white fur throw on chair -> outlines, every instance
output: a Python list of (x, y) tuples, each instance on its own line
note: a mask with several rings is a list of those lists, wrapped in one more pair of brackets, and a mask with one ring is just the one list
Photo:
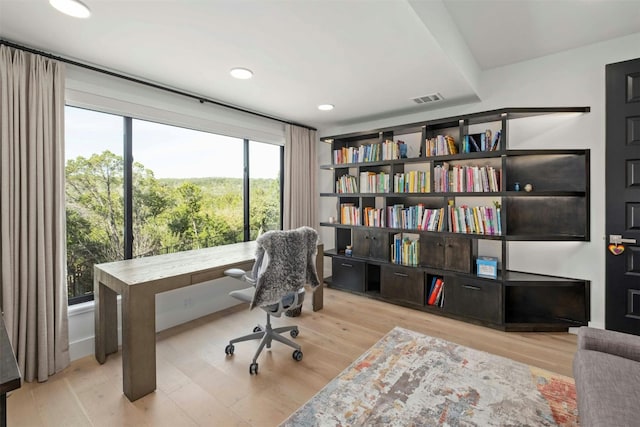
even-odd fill
[[(283, 231), (269, 231), (260, 236), (256, 241), (258, 245), (256, 252), (256, 260), (253, 270), (253, 276), (256, 280), (256, 287), (254, 297), (249, 309), (278, 303), (288, 293), (296, 292), (307, 284), (313, 289), (320, 285), (315, 264), (317, 251), (318, 233), (312, 228), (304, 226), (293, 230)], [(268, 256), (268, 264), (265, 269), (261, 264), (263, 260), (265, 252)], [(257, 275), (260, 270), (264, 270), (261, 275)]]

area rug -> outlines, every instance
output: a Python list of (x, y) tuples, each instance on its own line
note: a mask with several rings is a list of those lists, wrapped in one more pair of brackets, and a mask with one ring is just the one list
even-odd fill
[(576, 392), (573, 379), (510, 360), (405, 329), (396, 327), (283, 422), (283, 426), (577, 426)]

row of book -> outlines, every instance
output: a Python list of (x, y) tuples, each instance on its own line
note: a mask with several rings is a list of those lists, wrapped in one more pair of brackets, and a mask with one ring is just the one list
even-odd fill
[(364, 209), (364, 226), (373, 227), (385, 227), (387, 222), (386, 219), (386, 209), (382, 208), (366, 207)]
[(501, 222), (501, 210), (499, 206), (483, 206), (469, 207), (464, 205), (459, 207), (452, 206), (448, 206), (448, 212), (449, 218), (448, 227), (448, 231), (452, 232), (470, 234), (497, 235), (502, 235)]
[(434, 276), (428, 290), (427, 295), (426, 301), (427, 305), (442, 307), (444, 306), (444, 278), (440, 276)]
[(388, 193), (390, 189), (390, 179), (389, 174), (381, 171), (377, 173), (375, 172), (370, 171), (366, 172), (360, 172), (360, 184), (362, 193)]
[[(445, 227), (450, 232), (469, 234), (502, 235), (501, 220), (501, 209), (498, 203), (493, 206), (479, 206), (471, 207), (464, 205), (459, 207), (451, 206), (447, 207), (448, 222), (445, 221), (444, 208), (430, 209), (421, 204), (406, 207), (402, 204), (398, 204), (384, 208), (364, 207), (364, 225), (371, 227), (385, 227), (409, 230), (438, 231), (445, 231)], [(362, 225), (360, 218), (360, 208), (351, 203), (342, 203), (340, 209), (340, 218), (341, 224), (350, 225)]]
[(403, 204), (399, 204), (385, 208), (365, 207), (363, 219), (364, 226), (373, 227), (380, 227), (399, 228), (409, 230), (444, 231), (445, 227), (444, 218), (444, 209), (427, 209), (422, 204), (405, 208)]
[(400, 159), (400, 148), (401, 142), (397, 142), (390, 140), (385, 140), (384, 142), (378, 143), (367, 144), (351, 147), (344, 147), (333, 150), (333, 164), (339, 164), (370, 162)]
[[(468, 234), (501, 235), (500, 208), (495, 206), (479, 206), (473, 207), (463, 206), (457, 207), (447, 206), (448, 224), (446, 220), (444, 208), (429, 209), (422, 204), (405, 207), (402, 203), (384, 208), (364, 207), (363, 225), (370, 227), (384, 227), (410, 230), (433, 231), (440, 232), (445, 231)], [(341, 223), (347, 225), (361, 225), (359, 217), (361, 210), (352, 203), (342, 203), (341, 208)]]
[(445, 226), (444, 217), (444, 208), (432, 209), (428, 209), (422, 204), (406, 207), (402, 203), (387, 207), (387, 227), (394, 228), (400, 228), (410, 230), (443, 231)]
[(351, 175), (344, 175), (339, 177), (336, 181), (336, 193), (358, 193), (358, 189), (357, 178)]
[[(488, 128), (485, 132), (465, 135), (460, 148), (460, 150), (453, 137), (449, 135), (439, 135), (425, 140), (426, 157), (449, 155), (461, 153), (494, 151), (499, 149), (502, 131), (499, 130), (494, 133)], [(386, 140), (380, 143), (364, 144), (359, 146), (345, 147), (333, 150), (333, 164), (340, 164), (372, 162), (401, 159), (402, 146), (405, 152), (404, 157), (406, 157), (406, 145), (401, 141)]]
[(449, 135), (438, 135), (435, 137), (426, 139), (426, 157), (457, 154), (458, 150), (457, 146), (453, 137)]
[(492, 130), (488, 129), (483, 133), (469, 134), (464, 136), (462, 148), (462, 153), (477, 152), (495, 151), (499, 149), (502, 131), (500, 130), (496, 131), (492, 136)]
[(342, 203), (340, 209), (340, 223), (346, 225), (361, 225), (360, 218), (360, 208), (351, 203)]
[(450, 166), (447, 162), (437, 166), (434, 169), (434, 186), (435, 192), (495, 192), (500, 191), (501, 175), (500, 171), (491, 166), (474, 166), (456, 165)]
[(410, 266), (418, 266), (419, 260), (419, 236), (403, 233), (395, 234), (391, 246), (391, 263)]
[(394, 175), (393, 191), (396, 193), (426, 193), (430, 192), (430, 173), (427, 171), (409, 171), (404, 173), (398, 173)]
[[(363, 193), (389, 193), (391, 186), (390, 177), (388, 173), (367, 171), (368, 172), (361, 172), (359, 179), (360, 187), (358, 187), (358, 181), (356, 177), (351, 175), (343, 175), (336, 180), (336, 193), (358, 193), (358, 188)], [(428, 193), (430, 190), (429, 172), (417, 171), (410, 171), (408, 172), (395, 174), (393, 178), (393, 191), (397, 193)]]

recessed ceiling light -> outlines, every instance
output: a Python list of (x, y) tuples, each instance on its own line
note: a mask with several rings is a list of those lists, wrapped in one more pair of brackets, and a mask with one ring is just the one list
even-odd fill
[(330, 104), (320, 104), (322, 105), (318, 105), (318, 109), (324, 111), (329, 111), (334, 109), (334, 105)]
[(234, 68), (230, 70), (230, 72), (231, 76), (238, 79), (248, 79), (252, 78), (253, 74), (254, 73), (250, 70), (245, 68)]
[(88, 18), (91, 13), (89, 8), (83, 3), (79, 0), (49, 0), (50, 5), (59, 11), (67, 15), (78, 18)]

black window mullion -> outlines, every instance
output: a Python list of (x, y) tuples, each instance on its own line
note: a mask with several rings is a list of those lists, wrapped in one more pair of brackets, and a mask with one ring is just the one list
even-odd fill
[(284, 146), (280, 146), (280, 175), (279, 179), (280, 179), (279, 185), (280, 191), (280, 229), (283, 230), (283, 224), (284, 202), (284, 182), (285, 176), (284, 165), (285, 151)]
[(244, 159), (243, 182), (243, 200), (244, 222), (243, 220), (244, 228), (244, 241), (250, 241), (250, 204), (249, 195), (250, 191), (249, 174), (249, 140), (245, 138), (244, 141)]
[(123, 117), (124, 121), (124, 169), (123, 173), (124, 177), (124, 253), (125, 259), (131, 259), (133, 256), (133, 207), (132, 199), (133, 187), (132, 166), (133, 162), (132, 147), (132, 117)]

